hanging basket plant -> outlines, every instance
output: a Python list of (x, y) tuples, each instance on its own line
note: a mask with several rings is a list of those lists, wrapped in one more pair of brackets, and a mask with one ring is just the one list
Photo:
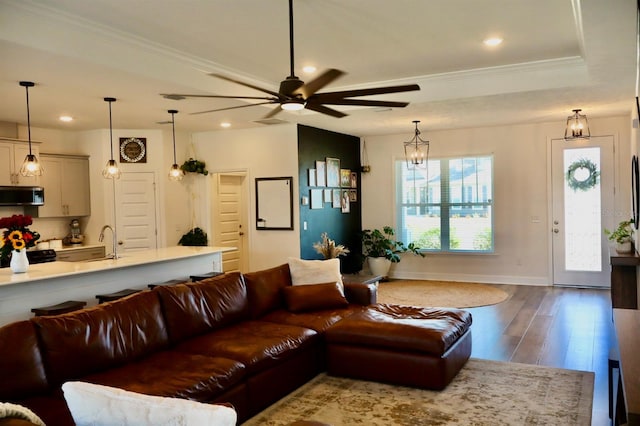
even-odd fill
[(600, 175), (600, 171), (597, 170), (597, 166), (591, 161), (583, 158), (575, 161), (568, 167), (566, 175), (566, 180), (569, 187), (575, 191), (586, 191), (594, 187), (599, 181)]
[(206, 166), (205, 162), (200, 161), (190, 158), (184, 162), (180, 167), (182, 171), (190, 173), (196, 173), (204, 175), (208, 175), (208, 171), (206, 170)]

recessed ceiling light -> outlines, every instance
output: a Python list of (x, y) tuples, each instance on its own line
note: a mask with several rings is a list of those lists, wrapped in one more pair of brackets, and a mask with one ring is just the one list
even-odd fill
[(228, 128), (231, 127), (231, 123), (227, 122), (224, 122), (220, 123), (220, 126), (224, 128)]
[(500, 45), (503, 41), (503, 39), (498, 37), (492, 37), (484, 40), (483, 41), (483, 42), (486, 46), (493, 47)]
[(73, 117), (65, 115), (59, 117), (59, 120), (65, 122), (69, 122), (73, 121)]
[(316, 67), (311, 65), (308, 65), (303, 67), (303, 72), (309, 74), (316, 72)]

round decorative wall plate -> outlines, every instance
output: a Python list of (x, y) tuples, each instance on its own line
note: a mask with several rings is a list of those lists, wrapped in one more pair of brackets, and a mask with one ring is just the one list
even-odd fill
[(141, 138), (131, 137), (129, 138), (120, 138), (120, 156), (121, 162), (132, 163), (146, 163), (146, 157), (147, 153), (146, 144), (146, 138)]

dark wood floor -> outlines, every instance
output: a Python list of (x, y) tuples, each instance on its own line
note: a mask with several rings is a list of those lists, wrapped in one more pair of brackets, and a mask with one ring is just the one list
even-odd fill
[(594, 372), (595, 380), (592, 425), (609, 425), (608, 404), (607, 366), (609, 350), (615, 339), (609, 290), (531, 286), (495, 285), (510, 294), (510, 299), (497, 305), (467, 309), (473, 314), (473, 346), (472, 357), (486, 359), (541, 365)]

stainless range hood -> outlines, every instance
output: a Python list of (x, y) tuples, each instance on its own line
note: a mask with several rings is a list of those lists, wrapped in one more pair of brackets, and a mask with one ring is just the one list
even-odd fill
[(44, 205), (44, 190), (42, 187), (0, 186), (0, 206), (40, 206)]

